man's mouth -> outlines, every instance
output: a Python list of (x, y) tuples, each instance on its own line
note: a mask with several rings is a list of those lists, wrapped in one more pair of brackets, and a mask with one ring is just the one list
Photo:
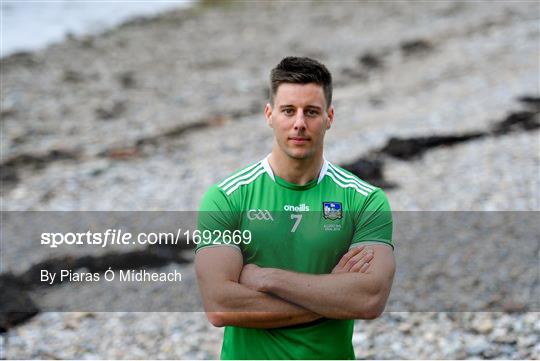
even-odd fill
[(309, 138), (303, 137), (289, 137), (289, 139), (293, 144), (300, 145), (307, 143), (309, 140)]

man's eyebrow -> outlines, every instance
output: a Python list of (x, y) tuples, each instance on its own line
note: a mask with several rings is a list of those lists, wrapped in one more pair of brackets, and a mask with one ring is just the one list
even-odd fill
[[(304, 108), (309, 109), (313, 109), (317, 110), (322, 111), (322, 107), (321, 107), (314, 105), (308, 105)], [(279, 107), (280, 109), (291, 108), (295, 108), (295, 106), (291, 104), (285, 104), (287, 105), (282, 105)]]

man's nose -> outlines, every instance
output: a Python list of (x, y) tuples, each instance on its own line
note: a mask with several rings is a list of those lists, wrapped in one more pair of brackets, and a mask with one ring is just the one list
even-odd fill
[(295, 130), (302, 129), (302, 130), (306, 128), (305, 119), (304, 115), (303, 110), (301, 110), (297, 112), (294, 124), (294, 128)]

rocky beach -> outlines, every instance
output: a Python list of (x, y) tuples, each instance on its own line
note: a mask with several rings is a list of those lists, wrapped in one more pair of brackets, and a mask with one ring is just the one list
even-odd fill
[[(286, 55), (311, 56), (326, 64), (334, 76), (335, 123), (327, 135), (326, 158), (384, 189), (395, 212), (395, 240), (398, 271), (387, 311), (376, 321), (357, 321), (353, 341), (358, 359), (501, 359), (540, 359), (540, 256), (538, 214), (540, 207), (540, 5), (536, 1), (458, 2), (265, 2), (202, 2), (189, 8), (170, 11), (155, 17), (140, 17), (97, 35), (72, 36), (41, 51), (17, 53), (1, 59), (1, 204), (4, 214), (40, 211), (195, 211), (205, 190), (240, 167), (263, 158), (270, 151), (272, 135), (261, 113), (267, 100), (269, 70)], [(31, 266), (51, 261), (53, 252), (32, 248), (31, 240), (2, 241), (0, 284), (4, 287), (25, 283), (22, 298), (30, 297), (36, 310), (22, 320), (3, 316), (0, 323), (0, 359), (218, 359), (222, 330), (211, 326), (198, 306), (187, 312), (172, 312), (176, 293), (168, 287), (129, 291), (130, 298), (139, 300), (140, 312), (122, 312), (99, 305), (80, 313), (68, 304), (93, 298), (94, 287), (36, 287), (28, 277)], [(192, 251), (135, 250), (139, 258), (124, 257), (144, 268), (182, 272), (182, 294), (187, 302), (198, 303)], [(102, 271), (99, 263), (105, 252), (84, 252), (62, 259)], [(99, 300), (105, 305), (114, 304), (125, 290), (113, 286)], [(159, 292), (159, 312), (144, 303)], [(60, 304), (66, 312), (47, 312)]]

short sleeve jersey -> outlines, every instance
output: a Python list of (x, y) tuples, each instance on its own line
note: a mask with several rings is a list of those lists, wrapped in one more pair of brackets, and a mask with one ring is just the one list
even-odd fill
[[(393, 248), (392, 239), (392, 216), (386, 196), (382, 190), (371, 185), (345, 170), (325, 160), (318, 178), (304, 185), (290, 183), (274, 174), (266, 158), (239, 171), (209, 189), (202, 200), (198, 221), (198, 230), (206, 235), (197, 246), (196, 251), (208, 247), (233, 246), (242, 253), (244, 264), (253, 263), (263, 267), (270, 267), (312, 274), (328, 274), (346, 252), (354, 246), (371, 243), (385, 244)], [(221, 353), (221, 359), (355, 359), (352, 344), (354, 320), (336, 320), (323, 318), (307, 324), (282, 328), (260, 329), (226, 326)]]

